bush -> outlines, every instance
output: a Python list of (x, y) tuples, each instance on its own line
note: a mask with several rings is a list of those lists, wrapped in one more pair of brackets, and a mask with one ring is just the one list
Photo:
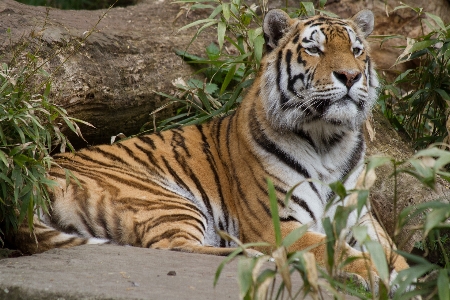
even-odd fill
[[(414, 60), (418, 66), (402, 73), (391, 83), (385, 85), (385, 92), (380, 99), (382, 111), (394, 127), (406, 133), (415, 144), (416, 148), (424, 148), (433, 143), (446, 141), (448, 144), (448, 125), (446, 124), (449, 119), (450, 83), (450, 25), (445, 26), (440, 17), (428, 13), (424, 13), (428, 18), (424, 18), (422, 9), (414, 8), (404, 5), (395, 9), (405, 8), (412, 9), (417, 12), (419, 19), (430, 29), (430, 33), (422, 35), (416, 40), (407, 38), (407, 45), (403, 52), (397, 60), (396, 64)], [(391, 36), (384, 39), (393, 38)], [(434, 24), (429, 21), (433, 20)]]
[(37, 65), (37, 59), (32, 53), (27, 53), (22, 62), (12, 61), (8, 64), (3, 63), (0, 69), (0, 206), (0, 217), (2, 228), (8, 232), (15, 229), (28, 216), (30, 227), (36, 207), (46, 212), (48, 208), (48, 198), (47, 189), (53, 186), (54, 182), (46, 178), (46, 172), (52, 164), (51, 153), (58, 144), (62, 152), (67, 147), (72, 148), (70, 143), (60, 130), (61, 122), (67, 125), (75, 132), (80, 133), (74, 118), (68, 117), (65, 110), (52, 103), (49, 97), (51, 88), (51, 82), (46, 72)]
[[(78, 50), (81, 44), (77, 40), (74, 45), (69, 43), (62, 48), (54, 50), (46, 60), (42, 58), (39, 43), (30, 43), (33, 39), (33, 31), (29, 37), (24, 36), (18, 46), (1, 56), (0, 77), (0, 244), (3, 244), (2, 236), (14, 231), (27, 217), (29, 228), (33, 229), (33, 214), (48, 211), (49, 197), (47, 190), (54, 186), (55, 182), (46, 178), (48, 169), (54, 164), (50, 153), (56, 150), (64, 153), (67, 148), (74, 149), (66, 137), (61, 131), (61, 127), (66, 127), (82, 138), (80, 130), (77, 123), (93, 126), (88, 123), (68, 116), (65, 110), (51, 101), (51, 85), (52, 75), (46, 72), (43, 67), (50, 59), (57, 55), (63, 54), (65, 58), (62, 64), (74, 53)], [(85, 35), (85, 40), (94, 31), (98, 23)], [(66, 172), (67, 178), (72, 177), (71, 172)], [(60, 65), (52, 72), (57, 72)], [(104, 17), (105, 13), (98, 22)]]

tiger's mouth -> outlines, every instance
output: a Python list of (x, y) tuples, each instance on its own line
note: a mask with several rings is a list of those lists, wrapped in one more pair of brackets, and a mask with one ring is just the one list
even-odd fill
[(343, 97), (333, 102), (332, 105), (339, 105), (337, 106), (347, 105), (348, 103), (352, 103), (356, 105), (359, 105), (360, 101), (354, 99), (349, 95), (348, 94)]

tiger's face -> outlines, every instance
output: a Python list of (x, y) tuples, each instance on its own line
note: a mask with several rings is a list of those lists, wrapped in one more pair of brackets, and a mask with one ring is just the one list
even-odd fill
[(264, 62), (268, 71), (262, 76), (261, 89), (265, 97), (263, 101), (267, 117), (276, 129), (293, 131), (308, 128), (345, 126), (354, 129), (364, 121), (377, 97), (378, 80), (369, 56), (369, 48), (365, 39), (373, 30), (373, 14), (366, 9), (348, 21), (324, 16), (316, 16), (305, 20), (291, 19), (282, 10), (271, 10), (267, 15), (264, 22), (264, 29), (267, 53)]

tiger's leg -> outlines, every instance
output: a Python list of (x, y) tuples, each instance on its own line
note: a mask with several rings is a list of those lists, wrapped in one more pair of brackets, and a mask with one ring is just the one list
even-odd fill
[[(161, 243), (155, 243), (151, 248), (162, 249), (167, 249), (174, 251), (178, 251), (183, 252), (204, 254), (221, 256), (225, 256), (229, 255), (237, 249), (233, 247), (228, 248), (224, 247), (217, 247), (205, 245), (200, 245), (196, 244), (191, 241), (187, 240), (178, 240), (174, 239), (172, 245), (167, 248), (166, 243), (162, 241)], [(250, 257), (255, 257), (263, 254), (257, 250), (251, 249), (246, 249), (243, 253)]]
[[(395, 271), (400, 271), (409, 268), (409, 266), (404, 258), (396, 254), (393, 250), (396, 250), (396, 246), (390, 238), (387, 233), (369, 210), (367, 213), (359, 219), (357, 225), (361, 225), (366, 226), (370, 239), (379, 242), (383, 248), (387, 259), (389, 264), (390, 262), (393, 266)], [(376, 175), (374, 171), (366, 172), (365, 167), (357, 179), (356, 189), (370, 189), (373, 185), (376, 179)], [(348, 197), (348, 203), (356, 204), (357, 200), (357, 193), (354, 193)]]
[[(194, 206), (192, 201), (186, 199), (175, 194), (170, 195), (166, 192), (166, 196), (160, 196), (147, 202), (137, 199), (129, 199), (122, 204), (121, 200), (117, 200), (115, 204), (116, 209), (123, 212), (120, 216), (120, 227), (124, 229), (120, 232), (119, 244), (128, 244), (134, 246), (148, 248), (173, 250), (183, 252), (225, 256), (230, 254), (237, 249), (234, 247), (226, 247), (227, 243), (221, 240), (215, 229), (214, 217)], [(262, 254), (255, 250), (249, 249), (245, 253), (250, 256), (255, 256)], [(140, 205), (138, 210), (137, 207), (132, 203), (137, 203)], [(117, 231), (111, 227), (110, 232)], [(148, 199), (152, 196), (148, 194)]]
[[(340, 262), (350, 257), (357, 258), (343, 268), (344, 272), (353, 273), (362, 276), (368, 283), (373, 274), (376, 274), (376, 269), (366, 254), (353, 248), (346, 243), (344, 243), (340, 251), (335, 253), (335, 259), (339, 259)], [(309, 252), (313, 253), (318, 264), (324, 267), (326, 266), (327, 258), (326, 242), (327, 238), (324, 234), (316, 232), (308, 231), (287, 250), (290, 251), (296, 251), (306, 249), (310, 249)], [(282, 222), (281, 227), (282, 235), (285, 236), (300, 225), (298, 222)]]
[(65, 233), (51, 227), (40, 221), (38, 217), (33, 216), (34, 232), (30, 232), (27, 222), (23, 222), (15, 233), (8, 234), (6, 238), (6, 243), (18, 249), (25, 254), (31, 254), (40, 253), (55, 248), (69, 248), (75, 246), (87, 244), (103, 244), (111, 242), (107, 239), (91, 238), (84, 238), (74, 234)]
[[(223, 256), (227, 256), (237, 249), (233, 247), (222, 247), (205, 244), (204, 231), (199, 229), (199, 227), (193, 226), (189, 219), (184, 218), (183, 221), (177, 222), (172, 222), (166, 226), (160, 226), (152, 227), (142, 239), (142, 247), (158, 249), (164, 249), (183, 252)], [(256, 256), (261, 255), (261, 252), (252, 249), (248, 249), (243, 253), (249, 256)], [(149, 220), (150, 224), (153, 220)], [(195, 220), (193, 217), (191, 221)]]
[[(358, 225), (366, 226), (368, 230), (368, 234), (371, 240), (378, 241), (381, 245), (385, 253), (389, 266), (393, 268), (393, 270), (390, 275), (390, 282), (392, 283), (394, 279), (398, 276), (398, 272), (403, 270), (409, 268), (409, 266), (404, 257), (401, 256), (395, 253), (396, 247), (395, 245), (386, 232), (372, 214), (369, 212), (359, 220)], [(390, 297), (392, 297), (398, 288), (399, 286), (396, 284), (390, 286)], [(407, 286), (406, 291), (411, 291), (415, 289), (414, 284)]]
[(372, 214), (369, 212), (359, 220), (358, 225), (362, 225), (367, 227), (370, 239), (374, 240), (379, 242), (383, 248), (387, 259), (390, 264), (394, 267), (394, 270), (398, 272), (405, 269), (410, 268), (404, 257), (398, 255), (393, 251), (396, 250), (396, 246), (382, 227)]

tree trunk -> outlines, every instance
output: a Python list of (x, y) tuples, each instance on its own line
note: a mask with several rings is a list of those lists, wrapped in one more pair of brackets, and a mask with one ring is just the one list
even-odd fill
[[(152, 120), (149, 114), (164, 104), (164, 100), (153, 91), (162, 91), (170, 94), (174, 88), (171, 82), (178, 77), (188, 78), (193, 70), (174, 54), (174, 48), (186, 49), (195, 31), (177, 33), (178, 28), (199, 18), (200, 13), (193, 11), (176, 20), (181, 5), (171, 4), (169, 0), (149, 1), (143, 0), (134, 6), (94, 11), (66, 11), (28, 6), (9, 0), (1, 0), (0, 5), (0, 61), (9, 59), (15, 50), (24, 43), (39, 54), (39, 61), (44, 63), (44, 68), (53, 75), (53, 99), (67, 110), (69, 115), (92, 123), (96, 128), (82, 126), (82, 133), (89, 144), (109, 143), (111, 136), (121, 133), (128, 135), (137, 133), (143, 124)], [(418, 33), (419, 24), (414, 15), (406, 11), (398, 11), (386, 17), (383, 1), (365, 1), (343, 0), (330, 2), (327, 8), (343, 17), (349, 17), (369, 4), (376, 15), (376, 34)], [(376, 140), (368, 142), (368, 154), (384, 153), (402, 160), (413, 153), (411, 148), (391, 127), (381, 114), (374, 111), (374, 127), (377, 132)], [(394, 191), (392, 178), (388, 177), (392, 170), (385, 166), (371, 194), (375, 207), (388, 230), (393, 234), (395, 215), (392, 201)], [(399, 180), (399, 208), (425, 201), (438, 195), (419, 186), (415, 179), (403, 175)], [(399, 52), (388, 47), (380, 48), (373, 44), (374, 56), (380, 68), (388, 73)], [(434, 7), (430, 7), (428, 2), (416, 0), (418, 7), (421, 2), (436, 13), (449, 18), (449, 5), (445, 0), (433, 1)], [(189, 47), (189, 53), (202, 54), (206, 44), (215, 39), (204, 34)], [(417, 238), (405, 239), (407, 231), (400, 234), (402, 248), (409, 251)], [(76, 147), (86, 146), (85, 142), (71, 138)], [(443, 185), (439, 185), (441, 196), (447, 191)], [(168, 116), (171, 111), (156, 116), (161, 119)], [(397, 2), (389, 0), (388, 5), (393, 9)], [(269, 4), (276, 7), (276, 1)], [(6, 34), (8, 27), (12, 34)], [(296, 1), (292, 6), (299, 6)]]
[[(109, 143), (111, 136), (120, 133), (127, 135), (138, 133), (141, 126), (145, 123), (152, 120), (148, 114), (160, 107), (165, 101), (153, 91), (163, 91), (169, 94), (174, 88), (171, 82), (178, 77), (188, 77), (193, 71), (183, 60), (174, 54), (174, 48), (182, 49), (188, 45), (194, 32), (177, 33), (177, 29), (196, 18), (194, 14), (189, 14), (189, 18), (180, 18), (181, 22), (173, 23), (180, 9), (179, 5), (170, 4), (170, 0), (152, 1), (143, 1), (135, 6), (93, 11), (70, 11), (23, 5), (12, 0), (1, 0), (0, 5), (0, 61), (9, 59), (13, 50), (25, 43), (30, 50), (38, 53), (40, 62), (45, 62), (44, 69), (52, 73), (52, 99), (67, 110), (69, 115), (87, 121), (96, 127), (82, 126), (83, 135), (90, 145)], [(198, 54), (203, 51), (206, 38), (200, 38), (188, 50)], [(82, 140), (70, 137), (77, 148), (87, 146)], [(11, 30), (10, 39), (6, 33), (8, 28)], [(84, 39), (92, 29), (93, 31), (88, 38)], [(167, 117), (168, 110), (166, 115), (157, 115), (161, 118)]]

